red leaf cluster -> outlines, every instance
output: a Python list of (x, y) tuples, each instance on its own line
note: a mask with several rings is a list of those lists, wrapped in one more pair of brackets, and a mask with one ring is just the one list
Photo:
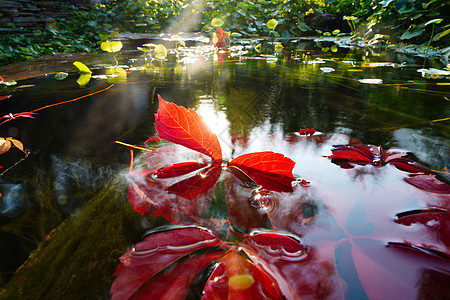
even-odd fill
[[(450, 220), (447, 208), (431, 207), (401, 212), (394, 211), (390, 220), (365, 212), (385, 210), (382, 203), (391, 197), (398, 203), (413, 205), (395, 188), (362, 186), (359, 194), (352, 191), (306, 188), (310, 183), (304, 180), (298, 182), (292, 174), (295, 162), (281, 154), (268, 151), (245, 154), (235, 158), (223, 167), (221, 148), (217, 137), (194, 111), (165, 101), (159, 96), (160, 107), (156, 115), (156, 128), (160, 137), (150, 137), (146, 143), (151, 152), (146, 159), (149, 169), (130, 172), (128, 192), (130, 202), (136, 211), (145, 215), (164, 216), (172, 223), (195, 226), (170, 228), (150, 235), (124, 254), (114, 274), (116, 278), (111, 289), (112, 299), (183, 299), (191, 297), (206, 299), (341, 299), (349, 297), (344, 283), (349, 273), (356, 273), (356, 286), (361, 286), (361, 296), (373, 299), (424, 296), (415, 287), (418, 274), (428, 267), (439, 271), (438, 276), (450, 271)], [(404, 157), (407, 153), (387, 151), (372, 145), (353, 144), (332, 149), (331, 161), (348, 170), (356, 165), (370, 165), (378, 167), (390, 164), (411, 174), (404, 180), (424, 191), (405, 185), (423, 197), (425, 191), (431, 191), (430, 202), (448, 204), (449, 185), (439, 180), (428, 168)], [(226, 220), (204, 218), (205, 211), (214, 197), (217, 181), (223, 172), (227, 214)], [(296, 138), (323, 143), (328, 137), (316, 134), (313, 128), (296, 132), (288, 142), (296, 143)], [(177, 144), (198, 152), (197, 160), (179, 161)], [(353, 270), (344, 269), (338, 263), (344, 260)], [(208, 271), (207, 277), (201, 285), (197, 278)], [(160, 145), (162, 138), (177, 145)], [(234, 242), (226, 242), (219, 238), (226, 230), (225, 237)], [(254, 231), (258, 228), (273, 228), (273, 230)], [(210, 227), (214, 232), (210, 232), (198, 225)], [(309, 247), (300, 241), (300, 234)], [(197, 289), (198, 295), (189, 294)]]
[(218, 33), (213, 35), (212, 39), (211, 40), (212, 43), (215, 47), (222, 48), (226, 46), (226, 40), (229, 39), (229, 35), (223, 31), (224, 30), (220, 27), (217, 28)]

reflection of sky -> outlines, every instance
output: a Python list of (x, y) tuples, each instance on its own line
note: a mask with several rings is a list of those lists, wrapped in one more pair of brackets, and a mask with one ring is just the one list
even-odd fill
[(226, 158), (230, 157), (231, 150), (230, 146), (231, 140), (229, 133), (229, 122), (225, 113), (223, 110), (220, 110), (215, 107), (216, 100), (213, 96), (209, 95), (200, 96), (199, 106), (196, 108), (196, 112), (200, 115), (208, 126), (218, 137), (219, 141), (221, 145), (223, 157)]

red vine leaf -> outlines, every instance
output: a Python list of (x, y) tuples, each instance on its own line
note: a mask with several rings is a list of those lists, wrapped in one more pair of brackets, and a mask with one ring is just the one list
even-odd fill
[(430, 174), (426, 175), (417, 175), (407, 178), (405, 178), (405, 181), (412, 185), (413, 185), (418, 188), (435, 193), (450, 194), (450, 185), (437, 179), (436, 175)]
[[(184, 227), (153, 234), (147, 237), (144, 241), (137, 244), (120, 257), (121, 263), (116, 269), (114, 275), (116, 278), (111, 288), (112, 299), (132, 299), (135, 293), (139, 294), (141, 289), (144, 297), (149, 290), (145, 286), (156, 275), (175, 262), (185, 256), (193, 252), (204, 248), (221, 246), (224, 243), (207, 231), (193, 227)], [(171, 281), (175, 280), (181, 272), (181, 278), (189, 278), (189, 273), (188, 269), (197, 265), (188, 263), (177, 269), (174, 275), (170, 276)], [(195, 262), (200, 263), (198, 267), (199, 269), (212, 260), (215, 256), (208, 256)], [(185, 288), (185, 282), (181, 281), (173, 283), (177, 288), (181, 287)], [(171, 295), (181, 296), (175, 290)], [(156, 276), (157, 282), (161, 282)], [(150, 297), (152, 299), (157, 299), (161, 297), (154, 298)], [(164, 282), (169, 283), (165, 279)]]
[(259, 185), (266, 189), (275, 191), (286, 192), (293, 192), (292, 181), (296, 180), (292, 174), (292, 171), (295, 165), (295, 162), (281, 154), (268, 151), (264, 152), (258, 152), (242, 155), (232, 160), (228, 165), (232, 170), (237, 169), (243, 172)]
[(224, 299), (252, 299), (256, 300), (277, 299), (283, 299), (280, 293), (277, 285), (268, 274), (256, 266), (250, 261), (241, 257), (236, 251), (232, 251), (222, 258), (220, 263), (214, 270), (209, 277), (204, 289), (204, 295), (201, 300)]
[(159, 99), (159, 108), (157, 113), (155, 116), (156, 122), (155, 126), (160, 138), (167, 140), (174, 143), (182, 145), (188, 148), (204, 154), (212, 158), (215, 163), (221, 164), (222, 158), (221, 148), (217, 137), (208, 127), (202, 118), (194, 111), (163, 100), (161, 96), (158, 95)]
[(241, 243), (242, 250), (251, 258), (254, 263), (272, 277), (279, 287), (282, 294), (288, 299), (334, 299), (336, 291), (332, 288), (335, 284), (335, 274), (328, 263), (319, 261), (315, 259), (311, 249), (305, 248), (296, 238), (272, 232), (263, 232), (251, 235)]

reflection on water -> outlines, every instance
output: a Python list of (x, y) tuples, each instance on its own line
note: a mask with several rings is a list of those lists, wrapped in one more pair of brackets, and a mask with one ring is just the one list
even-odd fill
[[(117, 140), (141, 146), (147, 138), (155, 134), (154, 115), (157, 109), (156, 94), (160, 94), (164, 99), (193, 109), (199, 113), (219, 139), (225, 161), (249, 152), (272, 151), (281, 153), (295, 161), (294, 176), (311, 182), (311, 189), (299, 193), (277, 207), (269, 196), (259, 203), (261, 211), (285, 210), (299, 199), (307, 199), (301, 208), (304, 219), (323, 212), (320, 217), (310, 221), (318, 227), (304, 235), (304, 241), (324, 259), (333, 247), (338, 249), (336, 258), (349, 256), (349, 251), (359, 259), (369, 254), (376, 259), (379, 253), (366, 253), (367, 243), (358, 237), (374, 233), (374, 228), (379, 230), (378, 241), (403, 242), (396, 239), (407, 229), (390, 230), (393, 216), (402, 211), (445, 203), (445, 198), (428, 194), (409, 185), (403, 180), (408, 174), (390, 166), (378, 167), (368, 166), (343, 169), (326, 159), (333, 147), (358, 140), (365, 144), (374, 144), (409, 152), (421, 162), (436, 170), (450, 166), (448, 121), (432, 122), (449, 116), (450, 104), (444, 98), (447, 92), (444, 85), (436, 85), (435, 81), (421, 77), (412, 61), (398, 68), (387, 66), (374, 67), (363, 63), (387, 60), (400, 64), (405, 58), (373, 56), (358, 49), (344, 53), (313, 55), (299, 51), (292, 54), (279, 54), (277, 59), (251, 59), (237, 55), (230, 58), (214, 57), (206, 52), (188, 55), (177, 61), (173, 57), (127, 74), (128, 79), (105, 92), (76, 102), (40, 111), (36, 119), (16, 119), (1, 126), (0, 136), (11, 136), (21, 141), (32, 152), (29, 158), (3, 176), (0, 212), (0, 232), (13, 232), (15, 239), (9, 234), (0, 235), (0, 244), (9, 243), (16, 251), (1, 250), (1, 261), (13, 259), (23, 261), (32, 248), (46, 240), (47, 234), (65, 218), (72, 220), (89, 210), (93, 229), (114, 222), (120, 212), (105, 208), (109, 215), (105, 217), (99, 204), (93, 213), (89, 206), (114, 177), (122, 176), (129, 163), (129, 151), (113, 142)], [(105, 88), (108, 83), (94, 79), (83, 89), (76, 82), (79, 74), (71, 74), (63, 81), (57, 81), (50, 76), (19, 81), (18, 86), (0, 93), (14, 96), (0, 102), (1, 115), (32, 110), (51, 103), (67, 100)], [(139, 221), (128, 221), (115, 232), (115, 239), (123, 243), (96, 257), (94, 272), (112, 273), (118, 257), (130, 243), (137, 242), (139, 234), (151, 228), (154, 223), (140, 217)], [(357, 264), (353, 269), (348, 266), (339, 271), (350, 286), (348, 295), (358, 295), (357, 288), (365, 284), (364, 270)], [(311, 126), (330, 138), (319, 143), (302, 136), (295, 141), (285, 138), (289, 133)], [(224, 189), (220, 181), (209, 211), (223, 212)], [(10, 278), (18, 264), (11, 265), (0, 264), (0, 284)], [(431, 277), (442, 278), (442, 273), (424, 269), (422, 287), (428, 285)], [(112, 279), (99, 278), (94, 284), (107, 292)], [(73, 288), (90, 286), (79, 277)], [(360, 79), (382, 79), (382, 84), (365, 83)], [(115, 200), (129, 206), (128, 199), (117, 194)], [(12, 164), (2, 155), (0, 165), (6, 167)], [(307, 205), (309, 200), (322, 203), (316, 206)], [(33, 241), (33, 246), (22, 244), (22, 240)], [(104, 239), (97, 229), (96, 239)], [(256, 197), (250, 188), (248, 198)], [(137, 57), (136, 65), (144, 59)], [(89, 257), (90, 249), (82, 255)], [(29, 232), (30, 227), (40, 228)], [(76, 241), (85, 241), (83, 236)], [(301, 214), (294, 213), (292, 219)], [(299, 228), (285, 228), (294, 231)]]

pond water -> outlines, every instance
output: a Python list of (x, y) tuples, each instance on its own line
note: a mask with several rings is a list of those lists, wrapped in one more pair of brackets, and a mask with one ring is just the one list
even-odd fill
[[(404, 180), (413, 175), (389, 164), (340, 167), (328, 158), (335, 146), (359, 142), (383, 147), (387, 150), (409, 153), (407, 157), (437, 172), (440, 182), (449, 182), (444, 168), (450, 166), (450, 110), (448, 78), (425, 78), (417, 70), (422, 69), (423, 60), (385, 51), (356, 48), (339, 48), (325, 52), (306, 41), (295, 41), (276, 55), (264, 48), (262, 56), (247, 44), (220, 53), (198, 46), (183, 50), (178, 59), (170, 52), (166, 61), (154, 61), (143, 69), (137, 68), (127, 72), (125, 81), (92, 79), (82, 88), (77, 81), (80, 75), (72, 70), (64, 80), (56, 80), (50, 62), (44, 75), (18, 79), (13, 73), (6, 79), (17, 79), (17, 84), (0, 90), (0, 95), (13, 95), (0, 102), (1, 115), (38, 110), (34, 118), (19, 117), (0, 126), (0, 136), (18, 139), (30, 152), (27, 158), (2, 175), (0, 190), (0, 300), (19, 295), (23, 298), (108, 298), (114, 271), (122, 254), (132, 245), (141, 241), (145, 232), (168, 222), (162, 217), (144, 217), (132, 209), (127, 196), (127, 176), (130, 159), (130, 150), (114, 141), (140, 146), (150, 137), (157, 134), (154, 124), (159, 94), (167, 101), (195, 110), (218, 137), (225, 162), (247, 153), (269, 151), (281, 153), (295, 162), (294, 175), (309, 182), (308, 190), (293, 195), (275, 194), (273, 203), (283, 203), (283, 210), (292, 210), (300, 197), (304, 220), (294, 226), (284, 224), (279, 228), (298, 235), (303, 245), (308, 246), (321, 270), (304, 276), (319, 276), (324, 290), (329, 289), (329, 298), (366, 299), (388, 298), (392, 295), (437, 299), (449, 294), (448, 283), (450, 276), (448, 229), (449, 219), (442, 211), (427, 212), (428, 223), (413, 222), (413, 226), (395, 223), (396, 214), (428, 208), (448, 210), (449, 193), (438, 193), (417, 188)], [(209, 213), (220, 219), (226, 217), (225, 187), (221, 176)], [(80, 60), (89, 66), (95, 75), (106, 72), (99, 63), (112, 63), (110, 55), (97, 55), (93, 57), (68, 58), (69, 62)], [(131, 66), (143, 66), (146, 62), (140, 52), (125, 51), (118, 57), (119, 63)], [(15, 148), (0, 156), (2, 170), (6, 170), (25, 155)], [(291, 134), (305, 128), (313, 128), (320, 132), (311, 137)], [(134, 150), (137, 168), (143, 168), (144, 151)], [(51, 104), (74, 99), (92, 93), (96, 93), (76, 101), (37, 110)], [(426, 66), (439, 68), (439, 62), (428, 61)], [(192, 158), (192, 154), (181, 152), (182, 159)]]

